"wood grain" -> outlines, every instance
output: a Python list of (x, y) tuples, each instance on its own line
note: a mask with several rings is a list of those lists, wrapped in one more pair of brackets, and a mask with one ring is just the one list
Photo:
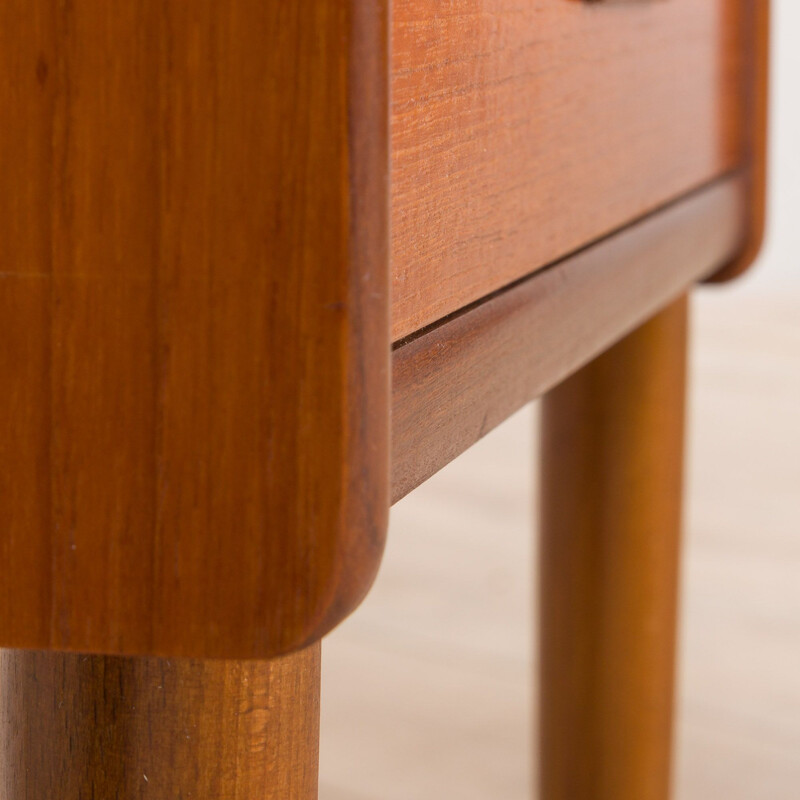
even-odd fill
[(11, 0), (0, 11), (0, 228), (0, 454), (4, 467), (1, 486), (0, 645), (125, 654), (246, 658), (276, 655), (319, 638), (358, 603), (373, 579), (383, 546), (388, 503), (388, 26), (385, 2), (265, 3), (256, 0), (114, 3)]
[(394, 7), (392, 85), (392, 293), (393, 340), (397, 340), (575, 250), (742, 163), (745, 8), (752, 0), (688, 0), (612, 4), (538, 0), (520, 3), (515, 0), (409, 0)]
[(553, 387), (703, 277), (718, 268), (740, 250), (746, 187), (744, 179), (730, 176), (486, 300), (398, 344), (393, 353), (392, 496), (395, 502), (444, 466), (522, 406)]
[(216, 800), (317, 800), (320, 652), (317, 644), (305, 651), (267, 662), (200, 661), (110, 657), (5, 650), (0, 653), (0, 727), (0, 783), (4, 800), (79, 800), (83, 798), (205, 798)]
[(542, 442), (540, 588), (540, 797), (544, 800), (666, 800), (669, 796), (685, 403), (687, 304), (684, 297), (545, 396), (542, 412)]

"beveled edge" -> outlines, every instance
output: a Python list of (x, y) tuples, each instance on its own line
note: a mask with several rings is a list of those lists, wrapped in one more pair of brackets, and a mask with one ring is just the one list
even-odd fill
[(350, 0), (351, 36), (348, 70), (348, 97), (350, 218), (349, 347), (350, 359), (347, 380), (348, 461), (339, 556), (330, 579), (330, 601), (298, 647), (305, 647), (321, 638), (357, 608), (375, 581), (386, 543), (390, 502), (390, 432), (391, 360), (389, 241), (390, 219), (390, 0)]
[(393, 355), (393, 382), (392, 501), (397, 502), (521, 407), (540, 396), (567, 377), (741, 250), (745, 178), (738, 172), (714, 182), (565, 259), (395, 344)]
[(722, 268), (705, 280), (709, 283), (723, 283), (740, 276), (754, 264), (764, 245), (767, 225), (767, 205), (768, 171), (770, 20), (771, 16), (770, 0), (742, 0), (746, 5), (744, 20), (746, 39), (745, 62), (743, 115), (742, 124), (745, 135), (745, 184), (742, 189), (746, 198), (746, 205), (743, 210), (742, 223), (746, 233), (741, 250)]

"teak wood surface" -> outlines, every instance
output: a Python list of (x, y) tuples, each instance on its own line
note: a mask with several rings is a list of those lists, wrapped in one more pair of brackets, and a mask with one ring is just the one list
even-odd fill
[(670, 784), (680, 530), (681, 526), (687, 343), (687, 300), (683, 297), (549, 393), (543, 401), (539, 571), (540, 749), (540, 799), (545, 800), (668, 800)]
[(737, 174), (721, 180), (640, 221), (606, 239), (397, 344), (393, 352), (392, 497), (394, 502), (406, 495), (525, 404), (548, 391), (695, 283), (728, 263), (741, 252), (747, 182)]
[(318, 639), (357, 605), (372, 582), (382, 552), (388, 508), (388, 14), (385, 2), (267, 2), (260, 0), (110, 3), (105, 0), (11, 0), (0, 4), (0, 382), (0, 459), (4, 465), (0, 493), (0, 646), (128, 654), (248, 658), (273, 656)]
[(320, 644), (304, 651), (268, 661), (209, 661), (182, 659), (130, 658), (4, 650), (0, 655), (0, 789), (3, 800), (137, 800), (144, 797), (159, 800), (316, 800), (318, 779)]
[[(5, 465), (0, 486), (0, 647), (30, 648), (2, 653), (3, 782), (7, 797), (146, 796), (151, 779), (165, 795), (273, 796), (311, 800), (316, 794), (318, 639), (355, 607), (370, 586), (382, 553), (389, 500), (390, 342), (394, 339), (394, 493), (403, 494), (527, 400), (545, 391), (726, 261), (735, 274), (755, 255), (763, 225), (767, 3), (756, 0), (611, 3), (411, 0), (395, 4), (393, 28), (384, 0), (138, 2), (11, 0), (0, 7), (0, 138), (0, 457)], [(595, 424), (573, 453), (622, 477), (641, 454), (624, 436), (613, 462)], [(617, 721), (606, 718), (612, 767), (638, 781), (650, 760), (620, 756)], [(584, 662), (599, 708), (625, 711), (590, 657)], [(393, 240), (389, 243), (389, 37), (393, 41)], [(607, 530), (608, 512), (583, 478), (572, 485), (599, 510), (595, 528)], [(642, 516), (622, 499), (621, 526), (648, 524), (659, 503)], [(656, 366), (632, 373), (622, 410), (638, 397), (636, 375), (663, 375)], [(623, 540), (617, 569), (631, 591), (630, 553)], [(200, 733), (192, 745), (174, 735), (187, 725)], [(584, 389), (596, 366), (564, 385)], [(621, 660), (612, 636), (602, 664)], [(675, 463), (671, 450), (661, 464), (671, 485)], [(549, 520), (577, 531), (563, 508)], [(220, 758), (235, 764), (229, 773), (212, 774)], [(674, 506), (666, 501), (663, 523), (669, 535)], [(550, 715), (558, 722), (572, 718), (568, 707)], [(160, 654), (167, 660), (117, 657)]]
[(392, 340), (397, 340), (610, 232), (690, 190), (743, 163), (747, 40), (752, 35), (751, 0), (670, 0), (666, 2), (587, 3), (562, 0), (460, 0), (442, 5), (438, 0), (409, 0), (393, 4), (392, 109)]
[[(0, 353), (0, 454), (8, 465), (0, 490), (4, 576), (0, 605), (0, 645), (114, 653), (267, 658), (318, 639), (358, 603), (374, 577), (382, 549), (389, 493), (388, 108), (388, 13), (384, 5), (358, 2), (294, 4), (291, 9), (238, 0), (221, 8), (207, 0), (188, 8), (148, 1), (128, 9), (87, 0), (79, 4), (7, 2), (0, 11), (0, 106), (15, 111), (0, 131), (0, 303), (5, 328)], [(766, 4), (752, 0), (590, 6), (575, 2), (513, 10), (498, 0), (486, 15), (464, 0), (434, 14), (422, 0), (397, 7), (394, 22), (394, 272), (404, 267), (397, 243), (416, 249), (415, 263), (436, 265), (425, 237), (458, 229), (445, 221), (454, 204), (425, 193), (440, 185), (493, 256), (480, 261), (482, 295), (542, 266), (542, 259), (590, 244), (589, 236), (632, 223), (634, 215), (738, 162), (750, 180), (750, 229), (758, 228), (759, 165), (763, 166)], [(442, 95), (418, 94), (417, 105), (406, 103), (412, 85), (441, 80)], [(405, 231), (415, 161), (418, 223)], [(456, 268), (436, 281), (446, 293), (461, 286)], [(580, 225), (611, 209), (616, 215), (591, 233)], [(576, 199), (577, 165), (592, 166), (582, 172), (586, 195)], [(649, 150), (661, 136), (682, 148)], [(447, 60), (458, 33), (464, 57)], [(467, 266), (457, 246), (440, 250)], [(557, 364), (550, 383), (577, 364)], [(436, 126), (448, 125), (453, 138), (436, 138)], [(614, 159), (645, 158), (637, 170)], [(515, 195), (535, 187), (549, 197)], [(577, 231), (572, 245), (557, 232)], [(761, 44), (737, 49), (750, 35)], [(598, 168), (616, 175), (598, 182)], [(417, 68), (402, 67), (416, 52)], [(437, 304), (435, 290), (419, 295)]]

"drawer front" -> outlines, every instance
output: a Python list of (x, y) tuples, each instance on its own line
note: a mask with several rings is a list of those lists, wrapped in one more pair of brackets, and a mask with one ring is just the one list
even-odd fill
[(392, 90), (393, 183), (392, 222), (393, 339), (399, 339), (589, 243), (742, 163), (743, 0), (610, 0), (589, 3), (576, 0), (403, 0), (394, 4)]

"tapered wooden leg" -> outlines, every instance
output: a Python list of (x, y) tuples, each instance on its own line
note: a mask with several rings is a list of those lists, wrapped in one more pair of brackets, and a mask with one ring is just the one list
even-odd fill
[(2, 798), (6, 800), (128, 800), (133, 798), (219, 800), (311, 800), (317, 797), (319, 710), (319, 649), (319, 644), (301, 653), (267, 662), (204, 661), (106, 657), (4, 650), (0, 655), (0, 754)]
[(687, 303), (684, 297), (549, 394), (543, 403), (541, 529), (541, 632), (540, 795), (543, 800), (665, 800), (669, 794), (684, 426)]

